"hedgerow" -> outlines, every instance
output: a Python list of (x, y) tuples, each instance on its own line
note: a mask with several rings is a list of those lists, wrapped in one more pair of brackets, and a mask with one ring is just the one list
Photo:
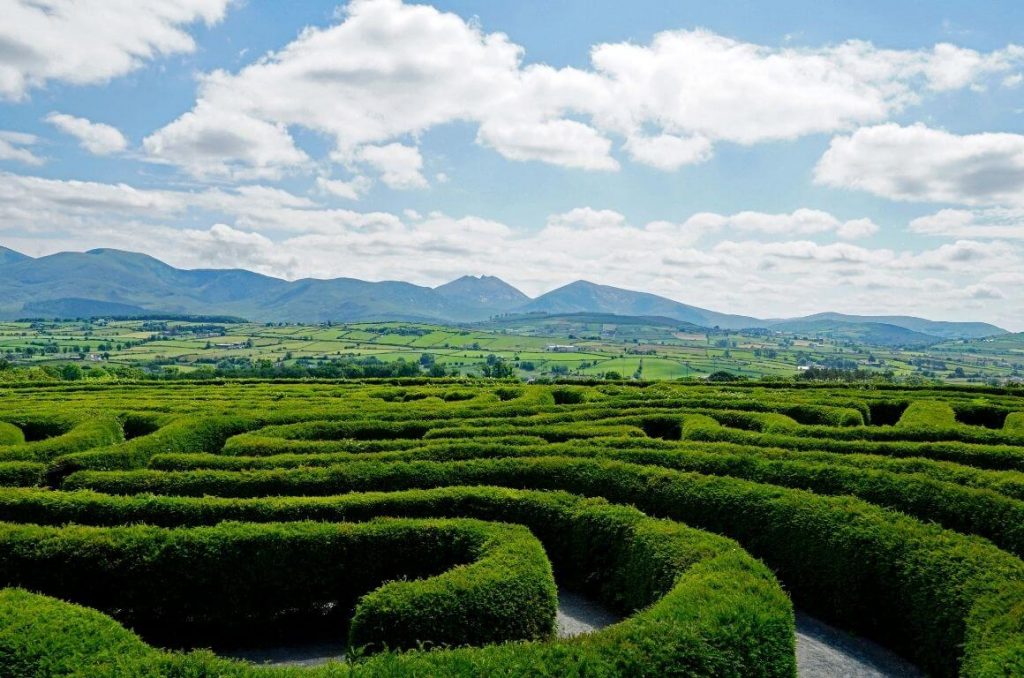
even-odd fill
[[(415, 655), (402, 661), (406, 667), (449, 666), (459, 675), (468, 669), (496, 663), (507, 668), (533, 666), (590, 666), (599, 674), (630, 666), (642, 673), (689, 666), (699, 675), (744, 675), (749, 667), (753, 675), (792, 676), (792, 614), (788, 602), (769, 572), (725, 539), (644, 516), (638, 511), (559, 493), (514, 491), (491, 488), (445, 488), (437, 490), (344, 496), (319, 499), (302, 497), (250, 500), (115, 497), (85, 493), (62, 493), (64, 508), (75, 507), (74, 517), (95, 522), (129, 520), (141, 517), (179, 522), (214, 522), (226, 516), (276, 520), (306, 515), (322, 519), (371, 519), (380, 514), (470, 516), (492, 520), (512, 520), (527, 525), (544, 541), (555, 565), (570, 580), (591, 588), (610, 605), (627, 612), (655, 605), (613, 629), (577, 641), (518, 646), (515, 656), (508, 656), (507, 646), (491, 646), (482, 651)], [(625, 641), (629, 638), (660, 644), (660, 654), (654, 657)], [(412, 619), (444, 606), (434, 605), (424, 609), (403, 607), (402, 619)], [(352, 670), (359, 674), (375, 675), (373, 660)], [(49, 513), (48, 518), (60, 520), (72, 514)], [(361, 601), (367, 604), (377, 594), (370, 594)], [(378, 663), (388, 664), (396, 659), (390, 656)], [(393, 637), (394, 627), (389, 623), (387, 636)]]
[(24, 433), (21, 428), (7, 422), (0, 421), (0, 446), (5, 446), (23, 444), (25, 441)]
[(35, 441), (12, 444), (4, 447), (0, 447), (0, 461), (48, 461), (58, 456), (104, 445), (115, 444), (124, 441), (124, 432), (120, 421), (117, 416), (108, 414), (85, 414), (64, 432), (54, 436)]
[[(239, 638), (305, 622), (324, 615), (328, 605), (340, 611), (355, 608), (349, 636), (354, 645), (379, 644), (406, 648), (421, 642), (473, 644), (549, 636), (555, 616), (555, 590), (548, 562), (535, 538), (522, 527), (472, 522), (380, 520), (364, 523), (297, 523), (255, 525), (225, 522), (211, 527), (169, 529), (149, 526), (107, 527), (0, 525), (0, 581), (4, 585), (22, 587), (81, 603), (115, 615), (121, 621), (163, 636), (173, 631), (177, 638), (200, 632)], [(380, 584), (401, 577), (426, 579)]]
[[(16, 667), (17, 675), (200, 676), (617, 675), (794, 676), (794, 608), (881, 642), (935, 676), (1024, 676), (1024, 504), (1024, 404), (1015, 393), (993, 389), (913, 389), (731, 383), (717, 386), (632, 382), (539, 385), (424, 379), (345, 382), (66, 385), (19, 389), (0, 419), (0, 555), (0, 620), (0, 667)], [(203, 650), (170, 651), (160, 647), (219, 648), (234, 640), (266, 645), (273, 638), (318, 639), (326, 634), (353, 642), (346, 660), (314, 668), (257, 667)], [(553, 638), (556, 581), (625, 617), (622, 622), (578, 638)]]

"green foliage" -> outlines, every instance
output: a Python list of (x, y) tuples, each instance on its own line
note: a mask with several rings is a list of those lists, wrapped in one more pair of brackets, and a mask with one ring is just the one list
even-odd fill
[[(616, 675), (793, 676), (793, 604), (833, 624), (880, 641), (936, 676), (1020, 675), (1024, 665), (1024, 438), (1017, 395), (997, 390), (827, 386), (759, 382), (499, 384), (477, 378), (465, 380), (390, 379), (368, 383), (255, 381), (153, 386), (74, 384), (6, 389), (4, 415), (25, 437), (0, 449), (0, 586), (21, 587), (70, 602), (9, 588), (0, 592), (0, 628), (16, 628), (16, 639), (0, 631), (0, 656), (27, 676), (76, 671), (84, 675), (285, 676), (298, 670), (253, 667), (202, 652), (161, 651), (149, 645), (189, 647), (242, 638), (255, 643), (278, 632), (323, 633), (323, 620), (355, 646), (345, 663), (305, 670), (303, 675)], [(628, 617), (621, 623), (577, 639), (553, 639), (554, 578)], [(387, 336), (394, 341), (436, 341), (411, 331)], [(103, 652), (103, 642), (124, 652)]]
[(915, 401), (905, 410), (897, 425), (906, 428), (919, 428), (931, 430), (956, 427), (957, 423), (954, 411), (948, 404), (939, 402)]
[(7, 422), (0, 421), (0, 446), (17, 445), (25, 442), (25, 438), (24, 433), (21, 428)]

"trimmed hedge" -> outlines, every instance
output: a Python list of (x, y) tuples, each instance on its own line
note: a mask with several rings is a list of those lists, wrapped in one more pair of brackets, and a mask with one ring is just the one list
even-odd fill
[[(662, 520), (650, 519), (635, 510), (559, 493), (514, 491), (494, 488), (446, 488), (435, 490), (337, 497), (236, 500), (150, 498), (167, 519), (190, 515), (186, 503), (203, 514), (211, 501), (225, 510), (241, 510), (263, 517), (303, 514), (365, 519), (383, 512), (417, 515), (473, 516), (489, 520), (508, 519), (527, 524), (543, 539), (556, 565), (574, 581), (590, 588), (619, 610), (643, 610), (620, 624), (576, 639), (540, 643), (489, 645), (483, 648), (379, 655), (366, 661), (306, 670), (301, 675), (360, 676), (411, 675), (596, 675), (791, 676), (795, 674), (793, 646), (793, 616), (789, 602), (768, 570), (748, 556), (730, 540)], [(154, 651), (131, 665), (141, 675), (291, 676), (287, 670), (259, 669), (200, 653), (166, 655)], [(55, 601), (8, 590), (0, 593), (0, 617), (38, 615)], [(88, 652), (69, 651), (89, 675), (118, 675), (107, 668), (105, 656), (90, 665)], [(132, 504), (144, 506), (134, 498), (80, 494), (64, 497), (69, 501)], [(109, 620), (97, 614), (93, 624), (105, 631)], [(31, 635), (31, 626), (24, 626), (21, 635)], [(138, 640), (122, 629), (130, 641)], [(22, 667), (30, 663), (20, 656)]]
[(107, 414), (90, 414), (82, 416), (69, 430), (58, 435), (31, 442), (7, 446), (0, 449), (0, 461), (48, 461), (60, 455), (101, 446), (119, 443), (124, 440), (124, 433), (120, 421), (116, 416)]
[(150, 434), (137, 437), (119, 445), (63, 455), (54, 459), (48, 472), (52, 484), (58, 484), (63, 477), (77, 470), (86, 469), (108, 470), (138, 468), (143, 467), (153, 455), (160, 453), (187, 452), (210, 452), (220, 449), (229, 437), (259, 425), (253, 419), (241, 417), (209, 417), (185, 416), (174, 420)]
[[(759, 433), (724, 427), (712, 417), (698, 414), (687, 414), (682, 416), (682, 440), (713, 442), (730, 442), (744, 445), (803, 450), (870, 454), (900, 457), (920, 457), (954, 462), (980, 468), (998, 470), (1007, 469), (1024, 470), (1024, 450), (1021, 446), (1005, 444), (978, 444), (955, 441), (938, 441), (926, 442), (901, 440), (881, 441), (857, 440), (841, 440), (804, 435), (809, 428), (804, 427), (799, 435), (795, 435), (796, 428), (785, 434), (773, 433)], [(924, 429), (903, 429), (880, 427), (880, 430), (892, 430), (897, 434), (901, 431), (928, 430)], [(858, 431), (862, 429), (835, 429), (845, 431)]]
[(35, 486), (43, 484), (47, 467), (43, 463), (24, 461), (22, 462), (0, 462), (0, 486), (13, 486), (18, 487)]
[(919, 428), (927, 430), (954, 428), (958, 426), (955, 413), (952, 407), (946, 403), (927, 401), (913, 401), (903, 413), (896, 426), (903, 428)]
[[(0, 524), (0, 583), (23, 587), (98, 608), (133, 626), (172, 638), (221, 636), (236, 639), (334, 616), (323, 611), (331, 608), (343, 613), (356, 606), (349, 636), (354, 645), (413, 647), (418, 643), (474, 644), (546, 637), (552, 633), (557, 603), (551, 568), (538, 541), (523, 527), (460, 520), (438, 521), (380, 519), (365, 523), (222, 523), (216, 526), (172, 529), (143, 526), (119, 527), (54, 527)], [(359, 600), (364, 593), (398, 577), (425, 578), (419, 581), (392, 581)]]
[(91, 474), (69, 479), (71, 487), (90, 487), (114, 493), (150, 491), (187, 495), (255, 496), (271, 494), (327, 495), (366, 489), (384, 490), (475, 483), (564, 490), (635, 504), (642, 510), (730, 535), (778, 571), (799, 605), (842, 626), (884, 641), (935, 675), (991, 675), (996, 668), (1024, 671), (1024, 563), (984, 541), (924, 524), (856, 499), (824, 496), (731, 478), (707, 476), (617, 462), (539, 458), (436, 463), (426, 462), (381, 464), (357, 463), (323, 469), (301, 469), (292, 471)]
[(18, 445), (25, 443), (25, 435), (21, 428), (7, 422), (0, 421), (0, 446)]

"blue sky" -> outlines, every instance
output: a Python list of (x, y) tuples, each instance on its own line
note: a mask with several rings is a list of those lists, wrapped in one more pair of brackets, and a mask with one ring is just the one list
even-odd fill
[(435, 285), (462, 274), (496, 274), (534, 295), (579, 278), (653, 292), (716, 310), (775, 317), (829, 310), (862, 313), (908, 313), (946, 319), (981, 319), (1024, 330), (1024, 35), (1024, 5), (1011, 2), (731, 2), (441, 2), (419, 5), (390, 0), (359, 0), (350, 4), (204, 0), (127, 3), (6, 0), (0, 35), (0, 243), (34, 255), (104, 246), (143, 251), (182, 267), (243, 267), (286, 278), (347, 276)]

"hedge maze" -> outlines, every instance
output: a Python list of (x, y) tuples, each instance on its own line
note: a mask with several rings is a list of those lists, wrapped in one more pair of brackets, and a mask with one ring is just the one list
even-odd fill
[[(528, 385), (425, 380), (387, 383), (224, 382), (215, 384), (13, 387), (0, 392), (0, 672), (12, 676), (618, 676), (794, 676), (794, 608), (884, 644), (934, 676), (1024, 676), (1024, 400), (998, 390), (594, 384)], [(308, 668), (261, 667), (200, 648), (326, 636), (349, 643), (345, 660)], [(570, 639), (555, 635), (558, 588), (580, 591), (624, 617), (620, 623)]]

